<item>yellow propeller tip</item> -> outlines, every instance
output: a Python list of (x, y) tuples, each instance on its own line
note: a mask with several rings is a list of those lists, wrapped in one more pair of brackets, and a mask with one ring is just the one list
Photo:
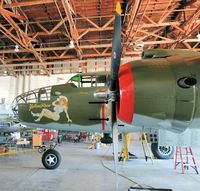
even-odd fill
[(119, 1), (117, 1), (116, 7), (116, 11), (120, 16), (122, 11), (121, 9), (121, 5)]

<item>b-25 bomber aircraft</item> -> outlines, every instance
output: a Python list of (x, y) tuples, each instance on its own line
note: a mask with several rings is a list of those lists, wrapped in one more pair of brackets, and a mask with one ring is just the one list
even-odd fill
[[(15, 105), (13, 109), (17, 114), (21, 122), (26, 125), (31, 127), (49, 129), (56, 129), (72, 131), (84, 131), (93, 132), (112, 133), (115, 163), (116, 165), (118, 158), (118, 132), (132, 132), (153, 129), (162, 129), (179, 133), (184, 131), (188, 128), (197, 128), (200, 121), (200, 89), (199, 85), (200, 77), (200, 57), (199, 53), (190, 51), (168, 50), (147, 50), (143, 52), (142, 60), (133, 61), (120, 66), (121, 54), (121, 13), (120, 4), (117, 3), (115, 16), (114, 33), (112, 49), (111, 70), (110, 75), (102, 74), (98, 74), (94, 82), (93, 75), (76, 75), (66, 84), (42, 88), (24, 93), (18, 96), (14, 101)], [(60, 156), (57, 151), (50, 149), (43, 154), (42, 159), (43, 164), (46, 168), (51, 169), (57, 168), (60, 163)], [(91, 83), (94, 87), (84, 87), (85, 82)]]

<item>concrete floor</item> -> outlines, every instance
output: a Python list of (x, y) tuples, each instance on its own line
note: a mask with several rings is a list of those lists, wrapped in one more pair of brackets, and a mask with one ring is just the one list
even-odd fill
[[(0, 156), (0, 191), (55, 191), (59, 190), (66, 191), (115, 191), (115, 178), (114, 174), (102, 166), (102, 161), (109, 168), (113, 169), (113, 163), (111, 154), (113, 149), (109, 148), (102, 148), (98, 150), (88, 150), (86, 144), (78, 143), (62, 143), (62, 145), (57, 147), (57, 149), (61, 154), (62, 158), (62, 162), (59, 168), (55, 170), (48, 170), (44, 169), (41, 163), (41, 156), (38, 152), (28, 153), (21, 153), (16, 155), (6, 156)], [(182, 176), (180, 166), (177, 170), (173, 170), (174, 160), (155, 160), (153, 166), (150, 160), (145, 162), (141, 148), (138, 144), (129, 150), (136, 154), (139, 158), (127, 162), (126, 164), (119, 163), (119, 173), (144, 186), (148, 186), (164, 188), (170, 188), (176, 191), (192, 191), (199, 190), (200, 180), (200, 175), (196, 175), (194, 170), (189, 170)], [(127, 191), (129, 187), (136, 186), (134, 183), (127, 179), (119, 177), (119, 186), (118, 190), (123, 191)], [(199, 154), (196, 158), (200, 159)], [(198, 150), (195, 150), (196, 154)]]

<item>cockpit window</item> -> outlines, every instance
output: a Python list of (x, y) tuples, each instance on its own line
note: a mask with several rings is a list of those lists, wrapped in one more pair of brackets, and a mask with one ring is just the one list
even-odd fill
[(39, 100), (42, 101), (47, 101), (51, 99), (51, 87), (45, 87), (47, 88), (43, 88), (39, 90)]
[(38, 100), (38, 91), (30, 91), (26, 93), (24, 93), (22, 94), (17, 97), (16, 100), (18, 103), (36, 103)]
[(16, 97), (17, 104), (18, 103), (37, 103), (39, 101), (46, 101), (51, 100), (51, 87), (47, 87), (39, 89), (38, 89), (27, 92), (20, 95)]
[(76, 82), (81, 82), (81, 77), (79, 76), (73, 76), (71, 79), (71, 81)]
[(31, 93), (27, 94), (26, 98), (26, 102), (29, 103), (36, 103), (37, 102), (38, 92), (29, 92)]
[(83, 87), (101, 87), (106, 85), (106, 80), (107, 76), (105, 74), (103, 75), (77, 75), (71, 78), (72, 79), (68, 82), (71, 84), (73, 83), (75, 86), (80, 88)]

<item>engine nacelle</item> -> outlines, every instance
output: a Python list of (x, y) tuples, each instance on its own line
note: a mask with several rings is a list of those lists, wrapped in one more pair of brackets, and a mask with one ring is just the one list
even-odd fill
[(200, 57), (184, 58), (180, 56), (173, 56), (173, 57), (154, 59), (148, 59), (135, 61), (122, 65), (119, 72), (119, 80), (120, 98), (118, 112), (118, 118), (122, 121), (126, 123), (142, 127), (147, 127), (171, 129), (179, 131), (183, 131), (192, 124), (195, 118), (200, 118), (199, 114), (200, 106), (198, 107), (197, 97), (199, 97), (198, 82), (200, 79), (199, 73), (200, 69)]

